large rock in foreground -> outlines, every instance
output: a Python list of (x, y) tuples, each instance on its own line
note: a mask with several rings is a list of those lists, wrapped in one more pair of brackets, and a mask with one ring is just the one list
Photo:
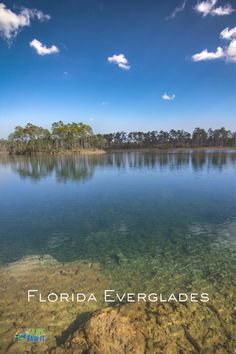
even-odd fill
[(195, 353), (218, 354), (235, 353), (233, 318), (227, 319), (214, 308), (209, 305), (197, 304), (184, 305), (182, 304), (149, 304), (143, 305), (135, 303), (136, 304), (128, 304), (115, 308), (106, 308), (94, 314), (84, 325), (84, 326), (72, 334), (67, 339), (62, 346), (55, 349), (55, 353), (62, 353), (115, 354), (128, 354), (132, 353), (137, 354), (142, 354), (146, 353), (155, 354), (161, 353), (176, 354)]

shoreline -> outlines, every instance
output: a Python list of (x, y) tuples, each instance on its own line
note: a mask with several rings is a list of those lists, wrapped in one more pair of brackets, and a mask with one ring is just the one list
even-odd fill
[(29, 154), (11, 154), (6, 151), (0, 151), (0, 156), (7, 156), (5, 155), (14, 156), (58, 156), (81, 155), (100, 155), (109, 153), (140, 152), (154, 152), (158, 153), (167, 152), (171, 153), (186, 152), (192, 152), (211, 151), (215, 151), (215, 152), (219, 151), (236, 150), (236, 146), (222, 147), (209, 147), (181, 147), (177, 148), (173, 147), (163, 149), (158, 147), (130, 148), (117, 148), (95, 149), (86, 149), (75, 151), (68, 150), (66, 151), (50, 152), (52, 153), (46, 152), (40, 152)]

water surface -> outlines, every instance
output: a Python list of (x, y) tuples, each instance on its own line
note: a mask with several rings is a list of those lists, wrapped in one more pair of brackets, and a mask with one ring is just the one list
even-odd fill
[(99, 261), (111, 278), (111, 284), (119, 288), (146, 289), (155, 287), (185, 289), (192, 286), (205, 288), (211, 282), (215, 284), (221, 282), (224, 273), (224, 281), (230, 280), (235, 270), (236, 224), (235, 194), (236, 190), (236, 150), (217, 151), (169, 153), (129, 152), (87, 156), (78, 155), (58, 157), (20, 157), (0, 156), (0, 260), (2, 264), (17, 260), (27, 255), (48, 254), (63, 262), (78, 260)]

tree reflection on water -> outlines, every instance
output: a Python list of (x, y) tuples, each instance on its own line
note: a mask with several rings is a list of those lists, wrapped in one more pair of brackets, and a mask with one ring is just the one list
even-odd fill
[(190, 167), (196, 171), (206, 169), (215, 169), (219, 171), (223, 170), (228, 163), (232, 164), (236, 164), (236, 152), (232, 151), (202, 151), (170, 152), (138, 152), (117, 152), (100, 155), (77, 155), (55, 156), (0, 156), (0, 164), (10, 166), (13, 172), (17, 173), (22, 178), (30, 178), (33, 180), (38, 180), (45, 177), (54, 176), (58, 182), (77, 181), (85, 181), (92, 178), (96, 169), (100, 167), (110, 167), (118, 169), (140, 169), (144, 168), (157, 169), (161, 169), (166, 168), (172, 170)]

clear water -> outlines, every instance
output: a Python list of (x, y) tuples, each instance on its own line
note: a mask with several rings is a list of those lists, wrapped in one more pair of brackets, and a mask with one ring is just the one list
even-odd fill
[(63, 262), (68, 262), (79, 259), (91, 262), (98, 261), (110, 277), (111, 284), (121, 289), (153, 289), (156, 285), (163, 290), (196, 288), (202, 290), (221, 283), (232, 284), (235, 273), (236, 226), (236, 150), (216, 151), (171, 153), (129, 152), (87, 156), (41, 157), (0, 157), (0, 262), (3, 264), (17, 260), (27, 255), (48, 254)]

